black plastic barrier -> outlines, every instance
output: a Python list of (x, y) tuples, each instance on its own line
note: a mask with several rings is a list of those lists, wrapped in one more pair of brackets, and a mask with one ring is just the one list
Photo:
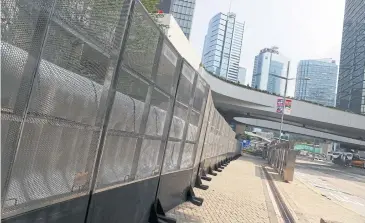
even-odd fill
[(85, 1), (35, 0), (4, 0), (2, 4), (1, 75), (1, 128), (2, 132), (1, 159), (2, 222), (141, 222), (174, 221), (164, 216), (164, 212), (187, 200), (201, 206), (203, 200), (195, 196), (193, 186), (207, 189), (200, 181), (207, 173), (221, 170), (226, 163), (237, 155), (237, 144), (234, 133), (215, 108), (208, 85), (195, 69), (180, 55), (151, 18), (139, 1), (126, 0), (106, 1), (95, 0)]

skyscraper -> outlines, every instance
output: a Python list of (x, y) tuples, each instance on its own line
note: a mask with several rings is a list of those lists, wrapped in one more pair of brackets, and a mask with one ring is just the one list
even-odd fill
[(331, 59), (322, 59), (318, 60), (301, 60), (298, 65), (297, 70), (297, 75), (295, 93), (295, 98), (303, 100), (307, 100), (328, 106), (335, 106), (336, 93), (337, 75), (338, 67), (335, 61)]
[(242, 44), (244, 29), (244, 24), (236, 21), (236, 15), (233, 13), (224, 14), (222, 13), (218, 13), (210, 20), (207, 35), (206, 33), (205, 39), (202, 60), (203, 64), (208, 71), (214, 74), (225, 78), (228, 80), (236, 82), (238, 81), (239, 64), (240, 60)]
[(258, 55), (255, 58), (253, 73), (252, 80), (252, 87), (268, 91), (268, 92), (282, 95), (284, 94), (285, 82), (287, 66), (289, 60), (287, 58), (280, 54), (277, 47), (268, 48), (262, 49)]
[(192, 22), (194, 13), (195, 5), (195, 0), (160, 0), (159, 9), (163, 11), (163, 13), (168, 13), (173, 15), (173, 16), (176, 20), (187, 38), (189, 39), (191, 31)]
[(342, 39), (341, 54), (339, 74), (337, 98), (336, 106), (344, 110), (348, 110), (357, 113), (365, 114), (365, 46), (365, 5), (363, 0), (346, 0)]

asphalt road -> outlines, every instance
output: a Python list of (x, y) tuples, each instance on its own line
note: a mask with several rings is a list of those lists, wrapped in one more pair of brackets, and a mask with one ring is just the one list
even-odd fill
[(365, 169), (353, 167), (343, 167), (329, 162), (313, 161), (303, 160), (299, 158), (296, 163), (295, 172), (295, 177), (299, 180), (313, 188), (323, 196), (332, 201), (365, 217)]

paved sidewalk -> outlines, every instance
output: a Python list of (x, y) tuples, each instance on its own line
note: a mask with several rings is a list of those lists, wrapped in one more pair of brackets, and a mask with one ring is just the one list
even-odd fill
[(179, 222), (220, 222), (218, 223), (229, 222), (235, 223), (244, 222), (258, 222), (262, 223), (269, 222), (277, 222), (277, 218), (267, 190), (266, 181), (263, 176), (261, 165), (263, 161), (257, 158), (252, 158), (245, 155), (232, 162), (221, 172), (216, 176), (212, 176), (212, 182), (203, 181), (204, 184), (209, 185), (209, 189), (205, 191), (195, 188), (194, 189), (196, 196), (204, 198), (204, 202), (202, 206), (196, 206), (188, 202), (186, 202), (169, 211), (167, 215), (174, 218)]
[(312, 223), (320, 222), (321, 217), (322, 218), (328, 221), (338, 222), (345, 223), (365, 223), (365, 218), (358, 214), (345, 208), (337, 203), (336, 203), (309, 186), (301, 182), (301, 180), (294, 174), (295, 177), (293, 182), (287, 183), (283, 182), (278, 174), (270, 167), (266, 167), (269, 173), (272, 177), (274, 181), (276, 186), (283, 198), (288, 207), (296, 219), (296, 222), (307, 222)]

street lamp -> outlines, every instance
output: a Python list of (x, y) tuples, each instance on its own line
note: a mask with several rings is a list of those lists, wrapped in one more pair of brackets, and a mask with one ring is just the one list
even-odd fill
[(287, 71), (286, 78), (285, 77), (281, 77), (279, 78), (285, 79), (285, 84), (284, 95), (283, 108), (281, 114), (280, 130), (279, 137), (279, 142), (281, 142), (282, 131), (284, 118), (286, 99), (287, 89), (287, 85), (289, 80), (296, 80), (294, 79), (301, 80), (309, 80), (311, 79), (307, 77), (303, 78), (289, 78), (290, 65), (290, 61), (288, 61)]

